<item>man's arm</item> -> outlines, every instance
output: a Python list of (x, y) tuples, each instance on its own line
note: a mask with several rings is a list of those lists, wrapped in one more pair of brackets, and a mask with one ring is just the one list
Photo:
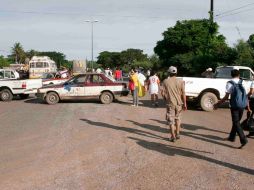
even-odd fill
[(186, 96), (185, 91), (185, 83), (183, 80), (182, 89), (182, 94), (183, 106), (183, 110), (187, 110)]
[(228, 93), (226, 92), (225, 96), (214, 105), (214, 108), (217, 109), (219, 105), (223, 103), (227, 100), (228, 100), (230, 93)]

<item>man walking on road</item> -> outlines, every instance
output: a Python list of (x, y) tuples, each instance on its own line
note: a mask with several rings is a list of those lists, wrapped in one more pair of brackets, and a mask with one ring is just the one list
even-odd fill
[(177, 68), (173, 66), (171, 66), (168, 71), (170, 76), (170, 77), (164, 80), (162, 84), (161, 94), (166, 101), (167, 107), (166, 119), (168, 122), (171, 132), (171, 142), (174, 142), (178, 139), (180, 139), (180, 127), (181, 123), (180, 118), (182, 110), (187, 110), (186, 98), (185, 93), (185, 86), (184, 81), (176, 78), (177, 72)]
[(247, 96), (244, 88), (242, 84), (242, 80), (240, 78), (240, 74), (239, 70), (235, 69), (231, 71), (232, 80), (228, 81), (226, 85), (226, 93), (224, 97), (216, 104), (215, 105), (215, 109), (221, 104), (228, 100), (230, 94), (230, 106), (232, 121), (232, 128), (229, 137), (226, 139), (229, 141), (234, 142), (236, 137), (236, 133), (237, 133), (240, 139), (241, 145), (239, 148), (241, 148), (246, 145), (248, 141), (240, 125), (240, 123), (244, 110), (244, 109), (247, 105)]

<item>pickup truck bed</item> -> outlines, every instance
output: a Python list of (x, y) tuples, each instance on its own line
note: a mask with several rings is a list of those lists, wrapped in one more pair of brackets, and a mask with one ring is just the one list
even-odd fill
[(36, 93), (38, 88), (42, 87), (42, 80), (40, 79), (29, 79), (25, 80), (8, 80), (0, 81), (0, 100), (5, 101), (10, 101), (12, 100), (14, 95), (18, 95), (22, 98), (27, 98), (29, 95), (30, 94)]

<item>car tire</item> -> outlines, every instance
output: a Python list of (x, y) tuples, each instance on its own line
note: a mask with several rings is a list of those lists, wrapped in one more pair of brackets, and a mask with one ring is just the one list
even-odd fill
[(46, 96), (45, 101), (46, 99), (47, 104), (52, 105), (57, 104), (59, 101), (59, 97), (57, 93), (53, 92), (49, 92)]
[(29, 96), (29, 94), (19, 94), (19, 97), (22, 99), (27, 99)]
[(113, 101), (113, 97), (112, 93), (108, 92), (103, 92), (100, 97), (100, 99), (101, 103), (105, 104), (109, 104)]
[(3, 101), (11, 101), (13, 99), (13, 95), (11, 91), (8, 89), (4, 89), (0, 91), (0, 99)]
[(200, 105), (202, 110), (210, 112), (214, 110), (214, 103), (215, 105), (218, 101), (218, 99), (216, 95), (215, 94), (210, 92), (205, 92), (207, 93), (204, 93), (200, 99)]

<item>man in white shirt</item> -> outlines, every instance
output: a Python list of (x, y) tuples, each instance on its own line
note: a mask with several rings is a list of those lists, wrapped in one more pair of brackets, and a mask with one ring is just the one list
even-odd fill
[[(240, 139), (241, 145), (239, 148), (241, 148), (247, 144), (249, 142), (248, 141), (244, 133), (242, 127), (241, 129), (240, 123), (244, 110), (244, 108), (240, 108), (235, 106), (233, 100), (234, 102), (234, 92), (236, 89), (235, 85), (239, 85), (239, 89), (242, 82), (242, 80), (240, 80), (240, 74), (239, 70), (235, 69), (234, 68), (231, 72), (232, 79), (226, 83), (226, 93), (224, 97), (215, 105), (215, 109), (221, 104), (227, 100), (228, 100), (229, 96), (230, 95), (231, 95), (230, 102), (230, 106), (232, 121), (233, 125), (229, 136), (226, 140), (233, 142), (235, 141), (236, 135), (237, 133)], [(242, 88), (245, 92), (245, 90), (243, 87)], [(246, 105), (247, 107), (247, 102)]]

